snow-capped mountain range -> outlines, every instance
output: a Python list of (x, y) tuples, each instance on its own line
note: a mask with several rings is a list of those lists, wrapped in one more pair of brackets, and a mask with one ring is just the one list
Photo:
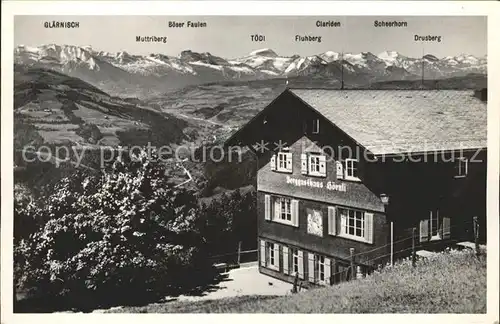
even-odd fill
[(227, 80), (244, 80), (302, 76), (305, 77), (339, 79), (342, 73), (346, 82), (364, 82), (417, 79), (421, 78), (423, 65), (425, 79), (433, 79), (467, 75), (471, 73), (487, 74), (487, 58), (463, 54), (438, 58), (429, 54), (419, 58), (411, 58), (394, 51), (386, 51), (376, 55), (369, 52), (341, 54), (337, 52), (329, 51), (310, 56), (281, 56), (271, 49), (262, 49), (254, 51), (243, 57), (227, 59), (207, 53), (199, 53), (188, 50), (181, 52), (177, 57), (160, 54), (135, 55), (124, 52), (111, 53), (95, 50), (89, 46), (57, 45), (52, 44), (35, 47), (17, 46), (14, 53), (15, 63), (54, 69), (96, 85), (108, 91), (121, 93), (130, 91), (149, 92), (165, 91), (169, 89), (176, 89), (188, 85)]

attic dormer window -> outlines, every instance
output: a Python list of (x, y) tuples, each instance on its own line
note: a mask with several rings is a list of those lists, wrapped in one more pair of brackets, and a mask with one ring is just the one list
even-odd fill
[(320, 128), (320, 123), (319, 119), (314, 119), (312, 125), (312, 134), (319, 134)]
[(347, 180), (358, 181), (360, 180), (358, 176), (358, 163), (357, 159), (352, 159), (350, 158), (345, 160), (344, 170), (345, 174), (345, 179)]
[(322, 154), (313, 152), (308, 152), (310, 153), (305, 153), (301, 154), (301, 173), (304, 175), (316, 176), (321, 177), (326, 177), (326, 156)]
[(271, 167), (271, 170), (279, 172), (291, 173), (293, 172), (292, 163), (292, 153), (288, 151), (280, 151), (276, 154), (272, 155), (270, 163)]

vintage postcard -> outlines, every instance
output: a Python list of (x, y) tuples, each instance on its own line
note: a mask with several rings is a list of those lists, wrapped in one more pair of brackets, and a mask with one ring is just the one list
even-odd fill
[(333, 3), (301, 3), (309, 8), (302, 13), (296, 3), (277, 2), (266, 12), (267, 2), (227, 4), (237, 12), (223, 11), (221, 2), (150, 3), (120, 2), (54, 3), (4, 6), (10, 10), (2, 24), (2, 68), (2, 322), (36, 321), (36, 314), (50, 313), (64, 321), (85, 320), (81, 313), (205, 313), (398, 314), (459, 314), (470, 317), (428, 317), (430, 321), (493, 323), (498, 317), (498, 110), (491, 109), (496, 96), (493, 43), (492, 16), (499, 5), (457, 3), (423, 4), (396, 11), (389, 3), (373, 2), (371, 15), (361, 4), (345, 4), (345, 14)]

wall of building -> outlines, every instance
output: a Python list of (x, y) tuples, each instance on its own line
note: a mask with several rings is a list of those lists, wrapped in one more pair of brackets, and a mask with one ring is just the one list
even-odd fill
[(387, 209), (389, 220), (394, 221), (397, 238), (405, 237), (411, 234), (408, 229), (414, 227), (418, 229), (420, 220), (428, 217), (430, 210), (438, 210), (441, 217), (449, 217), (451, 221), (451, 240), (472, 240), (472, 216), (478, 216), (482, 230), (481, 237), (485, 241), (486, 209), (486, 151), (479, 151), (479, 153), (472, 152), (462, 153), (471, 161), (468, 165), (468, 173), (466, 177), (457, 178), (451, 156), (427, 157), (427, 161), (415, 162), (385, 162), (382, 168), (382, 173), (386, 175), (385, 190), (390, 197), (390, 203)]
[[(349, 206), (372, 211), (383, 212), (384, 208), (379, 196), (370, 190), (363, 182), (353, 181), (342, 179), (337, 179), (336, 168), (336, 155), (327, 155), (326, 166), (326, 177), (319, 177), (301, 174), (301, 153), (310, 152), (320, 152), (323, 148), (327, 154), (330, 150), (315, 144), (308, 136), (304, 136), (289, 146), (289, 150), (292, 154), (293, 164), (293, 173), (284, 173), (271, 170), (270, 161), (264, 161), (259, 169), (257, 179), (257, 186), (260, 191), (279, 193), (303, 199), (313, 200), (326, 202), (337, 205)], [(293, 184), (293, 179), (300, 180), (311, 180), (322, 184), (322, 188), (307, 186), (298, 186)]]
[[(373, 218), (373, 243), (371, 244), (328, 234), (328, 206), (332, 205), (322, 202), (307, 200), (300, 200), (299, 205), (299, 226), (295, 227), (290, 225), (264, 219), (265, 207), (264, 196), (267, 192), (258, 191), (257, 196), (258, 224), (258, 236), (273, 240), (297, 247), (303, 250), (310, 250), (342, 260), (350, 261), (350, 248), (354, 248), (355, 254), (360, 253), (364, 254), (356, 259), (359, 263), (363, 263), (388, 253), (388, 247), (367, 253), (366, 252), (387, 245), (387, 226), (385, 215), (381, 213), (374, 213)], [(307, 233), (307, 208), (312, 208), (321, 211), (323, 219), (323, 236)]]
[[(429, 210), (439, 208), (441, 214), (450, 217), (452, 228), (450, 242), (472, 237), (472, 215), (480, 216), (481, 229), (485, 238), (486, 210), (486, 163), (469, 164), (469, 175), (459, 179), (454, 177), (454, 163), (448, 160), (418, 162), (394, 160), (390, 157), (374, 160), (356, 145), (354, 140), (295, 98), (285, 94), (272, 103), (273, 107), (258, 117), (247, 134), (247, 141), (256, 143), (262, 140), (270, 145), (259, 156), (257, 181), (258, 219), (259, 237), (323, 254), (339, 260), (349, 260), (349, 248), (353, 247), (357, 253), (378, 249), (365, 255), (359, 262), (365, 262), (389, 253), (390, 246), (386, 246), (390, 241), (390, 221), (394, 223), (394, 240), (411, 237), (394, 245), (394, 252), (402, 250), (401, 257), (410, 252), (412, 227), (418, 228), (420, 220), (428, 216)], [(306, 207), (320, 209), (326, 225), (328, 205), (347, 206), (374, 213), (374, 244), (369, 244), (329, 235), (325, 225), (323, 238), (307, 233)], [(299, 209), (299, 228), (264, 220), (264, 197), (265, 193), (282, 195), (300, 200)], [(322, 178), (301, 174), (301, 152), (321, 150), (327, 153), (326, 177)], [(288, 146), (293, 158), (292, 174), (271, 171), (270, 159), (274, 145), (280, 141)], [(361, 183), (337, 178), (335, 160), (353, 156), (361, 160), (358, 165)], [(308, 179), (321, 183), (323, 188), (295, 185), (293, 179), (299, 181)], [(320, 134), (312, 134), (310, 128), (314, 118), (320, 119)], [(390, 197), (390, 204), (385, 208), (380, 199), (382, 192)], [(486, 153), (482, 152), (476, 159), (486, 161)], [(268, 269), (261, 269), (277, 276), (283, 275)], [(418, 243), (418, 236), (416, 244), (420, 247), (425, 246)]]
[[(299, 246), (291, 244), (284, 244), (279, 241), (261, 237), (259, 240), (263, 239), (268, 242), (280, 245), (279, 252), (279, 268), (274, 268), (263, 266), (259, 261), (259, 272), (290, 283), (294, 283), (295, 275), (289, 262), (288, 272), (284, 272), (284, 266), (283, 259), (285, 256), (283, 253), (283, 246), (287, 246), (289, 250), (293, 248), (302, 251), (303, 255), (302, 262), (303, 271), (303, 276), (299, 278), (299, 282), (302, 287), (307, 288), (319, 285), (333, 285), (345, 281), (352, 280), (350, 261), (338, 259), (316, 251), (304, 249)], [(318, 255), (322, 255), (330, 260), (330, 276), (325, 282), (312, 282), (309, 277), (309, 272), (315, 270), (309, 269), (309, 254)], [(373, 270), (372, 268), (354, 263), (354, 277), (364, 276), (365, 275)]]

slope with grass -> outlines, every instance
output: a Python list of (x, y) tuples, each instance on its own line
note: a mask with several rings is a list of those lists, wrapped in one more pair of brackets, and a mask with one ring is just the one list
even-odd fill
[(77, 162), (76, 151), (83, 159), (81, 164), (95, 170), (99, 169), (102, 164), (101, 151), (109, 153), (119, 145), (127, 147), (150, 145), (158, 147), (179, 145), (187, 141), (188, 137), (185, 132), (190, 124), (185, 120), (149, 107), (138, 101), (114, 97), (81, 80), (52, 70), (14, 65), (14, 160), (16, 182), (24, 182), (31, 188), (39, 189), (75, 171), (74, 163), (57, 163), (69, 157), (70, 162)]
[(150, 305), (143, 307), (127, 307), (113, 310), (109, 312), (160, 313), (166, 312), (233, 313), (486, 313), (486, 256), (477, 259), (470, 249), (459, 251), (450, 251), (439, 254), (434, 258), (418, 260), (416, 269), (412, 267), (410, 260), (404, 260), (393, 267), (384, 269), (365, 278), (329, 287), (315, 289), (289, 296), (270, 298), (266, 296), (248, 296), (190, 303), (186, 302), (176, 302)]
[(72, 143), (82, 145), (141, 145), (149, 141), (156, 145), (164, 145), (174, 143), (179, 143), (185, 139), (183, 131), (188, 123), (175, 117), (136, 103), (110, 96), (97, 88), (81, 80), (50, 70), (14, 65), (14, 100), (15, 140), (18, 145), (23, 145), (35, 140), (53, 144)]

